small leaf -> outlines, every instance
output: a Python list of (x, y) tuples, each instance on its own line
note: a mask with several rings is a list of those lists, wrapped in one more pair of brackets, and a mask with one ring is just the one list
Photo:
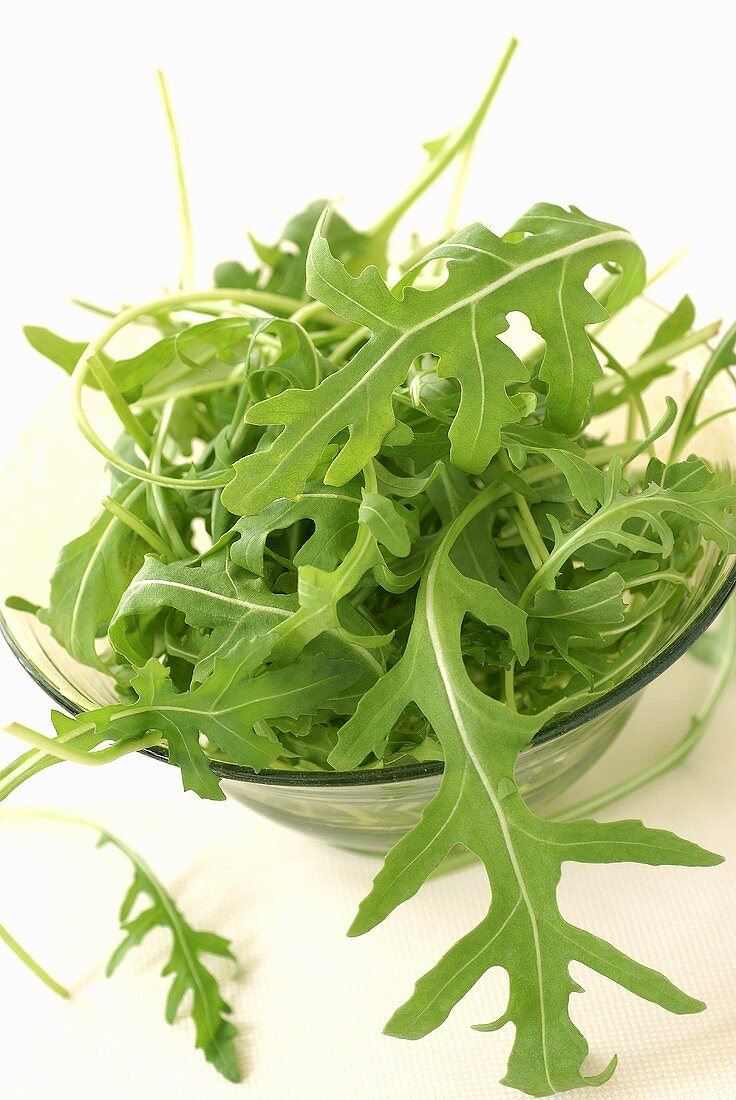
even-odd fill
[(411, 541), (405, 523), (394, 504), (381, 494), (364, 490), (359, 510), (359, 519), (370, 531), (377, 542), (385, 546), (391, 553), (404, 558), (411, 551)]

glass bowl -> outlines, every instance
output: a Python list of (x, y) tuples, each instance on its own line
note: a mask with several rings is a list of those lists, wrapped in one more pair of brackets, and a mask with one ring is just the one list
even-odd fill
[[(0, 532), (0, 630), (23, 667), (65, 712), (73, 714), (116, 700), (113, 682), (103, 674), (79, 664), (64, 651), (34, 617), (5, 607), (6, 598), (15, 594), (45, 604), (52, 570), (60, 547), (83, 530), (105, 494), (105, 472), (98, 456), (80, 436), (66, 411), (67, 389), (64, 385), (27, 429), (0, 481), (3, 514), (18, 517), (17, 524)], [(439, 787), (443, 764), (434, 762), (346, 773), (326, 773), (267, 770), (257, 773), (230, 763), (212, 761), (226, 795), (287, 826), (352, 850), (383, 853), (414, 825)], [(558, 797), (600, 757), (630, 718), (645, 687), (680, 658), (712, 623), (736, 586), (736, 564), (708, 542), (696, 582), (683, 596), (678, 615), (626, 681), (598, 699), (543, 728), (519, 760), (516, 777), (523, 795), (536, 811)], [(641, 299), (610, 322), (606, 336), (613, 352), (625, 362), (645, 346), (663, 315), (655, 304)], [(733, 457), (736, 453), (736, 426), (730, 416), (710, 424), (698, 437), (698, 452), (726, 475), (734, 476)], [(679, 360), (684, 369), (652, 386), (646, 398), (658, 412), (669, 392), (681, 405), (708, 353), (702, 347)], [(704, 414), (734, 406), (734, 379), (723, 373), (709, 392)], [(98, 429), (104, 433), (107, 413), (101, 403), (96, 410), (93, 393), (89, 399)], [(147, 749), (148, 757), (167, 764), (165, 749)], [(612, 438), (616, 433), (615, 417), (609, 426)], [(28, 500), (44, 503), (29, 509)]]

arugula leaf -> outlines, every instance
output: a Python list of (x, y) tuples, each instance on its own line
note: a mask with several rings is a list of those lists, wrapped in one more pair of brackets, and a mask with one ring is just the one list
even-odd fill
[[(125, 936), (108, 962), (106, 973), (110, 977), (131, 949), (141, 943), (155, 929), (161, 928), (171, 934), (171, 952), (161, 974), (165, 977), (173, 976), (166, 1006), (166, 1021), (173, 1023), (185, 997), (191, 993), (191, 1013), (195, 1026), (195, 1045), (223, 1076), (234, 1082), (242, 1081), (234, 1046), (238, 1031), (229, 1018), (232, 1011), (221, 995), (217, 980), (202, 960), (203, 954), (236, 962), (229, 941), (214, 933), (196, 930), (188, 922), (167, 889), (140, 855), (109, 830), (86, 819), (50, 811), (25, 810), (15, 811), (2, 810), (2, 817), (11, 820), (40, 820), (89, 828), (98, 834), (98, 847), (115, 847), (133, 866), (134, 878), (120, 909), (120, 923)], [(2, 937), (22, 960), (54, 991), (68, 998), (69, 993), (42, 970), (36, 962), (14, 942)], [(134, 908), (145, 898), (149, 906), (133, 915)]]
[(66, 374), (71, 375), (87, 345), (87, 342), (72, 342), (43, 327), (27, 325), (23, 329), (24, 335), (32, 347), (46, 358), (62, 368)]
[[(317, 225), (327, 204), (325, 199), (313, 201), (303, 210), (289, 220), (283, 229), (278, 243), (273, 246), (264, 246), (251, 236), (251, 241), (261, 261), (271, 269), (266, 286), (269, 290), (296, 298), (305, 298), (307, 291), (307, 279), (306, 270), (309, 247)], [(346, 262), (358, 258), (369, 243), (369, 236), (355, 229), (336, 212), (330, 222), (329, 233), (330, 243), (336, 255)]]
[[(354, 662), (327, 660), (323, 657), (300, 660), (287, 669), (267, 671), (254, 678), (248, 674), (252, 671), (252, 647), (249, 638), (241, 638), (232, 645), (226, 659), (216, 658), (207, 680), (184, 693), (175, 691), (167, 671), (153, 658), (130, 681), (137, 698), (135, 704), (116, 704), (90, 711), (71, 721), (78, 733), (94, 732), (98, 741), (109, 740), (116, 742), (156, 730), (167, 747), (170, 761), (181, 769), (184, 790), (193, 790), (202, 797), (220, 800), (225, 797), (200, 742), (201, 734), (237, 763), (259, 770), (272, 764), (281, 752), (278, 740), (263, 732), (263, 721), (283, 715), (314, 713), (323, 703), (327, 702), (358, 677)], [(65, 719), (63, 729), (68, 732), (70, 723)]]
[(150, 555), (122, 595), (108, 631), (110, 640), (116, 650), (136, 666), (144, 664), (150, 651), (148, 640), (138, 635), (141, 621), (165, 608), (173, 608), (182, 613), (187, 625), (201, 629), (211, 628), (218, 623), (236, 626), (239, 632), (252, 638), (288, 617), (293, 609), (295, 601), (287, 596), (272, 594), (262, 580), (230, 561), (222, 550), (189, 562), (163, 563)]
[[(85, 664), (105, 670), (105, 664), (97, 653), (95, 642), (100, 633), (107, 630), (125, 589), (142, 563), (147, 545), (137, 534), (108, 511), (103, 511), (87, 531), (64, 547), (52, 578), (49, 608), (39, 612), (39, 618), (50, 627), (54, 637), (75, 658)], [(141, 517), (145, 514), (145, 487), (141, 482), (127, 481), (112, 493), (112, 499)]]
[[(154, 929), (162, 928), (171, 933), (171, 952), (162, 972), (163, 977), (173, 977), (166, 1001), (166, 1022), (173, 1023), (185, 997), (191, 995), (191, 1013), (195, 1028), (195, 1047), (201, 1050), (208, 1061), (230, 1082), (242, 1081), (233, 1043), (239, 1033), (229, 1018), (232, 1010), (221, 994), (217, 980), (201, 959), (205, 955), (235, 961), (229, 941), (212, 932), (195, 930), (186, 920), (169, 893), (141, 857), (110, 832), (100, 828), (99, 846), (112, 845), (129, 858), (134, 868), (134, 879), (120, 907), (119, 920), (125, 935), (108, 962), (106, 973), (111, 976), (132, 948), (140, 944)], [(148, 907), (132, 913), (141, 899), (148, 899)]]
[(603, 500), (604, 480), (602, 472), (585, 461), (583, 449), (574, 443), (545, 429), (540, 425), (516, 425), (505, 427), (502, 438), (509, 451), (510, 460), (520, 469), (525, 465), (529, 453), (543, 455), (554, 464), (566, 480), (573, 495), (587, 513), (592, 514)]
[(346, 723), (330, 760), (336, 768), (356, 767), (369, 752), (380, 754), (381, 743), (410, 702), (417, 703), (442, 743), (446, 766), (439, 792), (426, 809), (419, 824), (390, 852), (351, 928), (352, 936), (369, 931), (402, 902), (413, 896), (456, 844), (465, 845), (481, 859), (488, 873), (493, 897), (487, 916), (418, 982), (412, 998), (393, 1015), (385, 1031), (405, 1038), (419, 1038), (440, 1025), (456, 1003), (489, 968), (500, 965), (508, 971), (510, 990), (507, 1010), (488, 1030), (514, 1023), (515, 1038), (504, 1083), (538, 1097), (607, 1080), (615, 1069), (615, 1058), (601, 1074), (586, 1078), (581, 1069), (589, 1047), (569, 1015), (568, 998), (579, 988), (569, 975), (569, 963), (578, 960), (645, 998), (678, 1013), (701, 1011), (703, 1004), (678, 990), (664, 977), (634, 961), (599, 938), (564, 921), (555, 899), (563, 862), (633, 862), (710, 867), (721, 858), (664, 831), (651, 829), (635, 821), (606, 824), (580, 820), (569, 826), (535, 817), (519, 794), (514, 777), (516, 758), (555, 708), (533, 715), (521, 715), (486, 695), (471, 682), (462, 658), (461, 625), (468, 612), (507, 634), (519, 660), (525, 661), (528, 655), (525, 614), (490, 587), (462, 575), (448, 559), (457, 520), (439, 542), (424, 576), (410, 636), (403, 657), (362, 699), (354, 716)]
[(248, 410), (249, 423), (285, 425), (272, 446), (235, 464), (235, 476), (222, 493), (227, 508), (242, 515), (258, 511), (276, 495), (294, 498), (320, 460), (325, 447), (345, 428), (351, 433), (327, 471), (325, 482), (339, 485), (352, 478), (379, 449), (382, 440), (394, 423), (392, 392), (403, 381), (413, 360), (429, 351), (439, 357), (440, 376), (458, 378), (463, 394), (449, 433), (452, 463), (471, 472), (482, 472), (499, 448), (502, 426), (520, 420), (519, 406), (508, 395), (507, 386), (528, 381), (527, 368), (498, 336), (507, 328), (506, 314), (516, 309), (525, 312), (548, 345), (539, 378), (548, 384), (547, 413), (552, 429), (577, 430), (585, 412), (592, 384), (601, 372), (584, 327), (607, 316), (583, 284), (594, 264), (616, 257), (625, 267), (626, 277), (619, 288), (618, 299), (625, 300), (641, 290), (644, 268), (642, 256), (629, 234), (615, 226), (590, 219), (577, 210), (542, 205), (535, 207), (513, 227), (527, 236), (510, 244), (481, 226), (473, 226), (432, 251), (427, 259), (446, 259), (449, 276), (441, 286), (428, 292), (407, 287), (400, 299), (394, 298), (373, 267), (354, 279), (331, 254), (321, 221), (317, 228), (308, 257), (308, 290), (345, 319), (368, 328), (373, 336), (349, 363), (322, 382), (316, 391), (290, 390)]
[(375, 540), (385, 546), (391, 553), (404, 558), (411, 551), (411, 541), (406, 524), (396, 505), (386, 497), (377, 492), (368, 492), (364, 490), (359, 510), (359, 519), (368, 529)]
[(263, 575), (266, 569), (264, 557), (268, 536), (278, 530), (283, 530), (302, 520), (310, 521), (315, 530), (301, 544), (293, 558), (293, 564), (297, 567), (309, 565), (328, 571), (334, 570), (345, 557), (354, 541), (357, 529), (360, 498), (355, 486), (350, 485), (339, 488), (324, 485), (317, 481), (308, 485), (295, 502), (284, 498), (274, 501), (256, 515), (240, 518), (225, 537), (233, 541), (229, 552), (233, 561), (254, 573)]

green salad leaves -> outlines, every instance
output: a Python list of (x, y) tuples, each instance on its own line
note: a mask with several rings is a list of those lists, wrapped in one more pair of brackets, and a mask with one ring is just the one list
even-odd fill
[[(55, 737), (12, 726), (32, 750), (0, 775), (0, 798), (57, 758), (92, 764), (155, 745), (181, 770), (183, 786), (207, 799), (223, 798), (212, 758), (260, 770), (349, 770), (441, 759), (443, 782), (419, 823), (391, 850), (351, 929), (364, 934), (415, 894), (451, 851), (461, 845), (481, 859), (492, 893), (488, 913), (423, 978), (386, 1027), (391, 1035), (417, 1039), (440, 1025), (471, 986), (496, 965), (510, 975), (508, 1008), (486, 1031), (514, 1024), (515, 1038), (504, 1083), (538, 1097), (605, 1081), (616, 1065), (586, 1077), (587, 1041), (570, 1017), (571, 962), (580, 962), (674, 1013), (697, 1012), (705, 1006), (660, 975), (562, 917), (556, 897), (564, 862), (707, 866), (719, 856), (638, 821), (551, 820), (535, 815), (515, 785), (517, 759), (552, 722), (618, 688), (680, 632), (697, 611), (697, 585), (736, 549), (736, 485), (691, 448), (691, 440), (729, 409), (706, 410), (705, 396), (735, 362), (736, 327), (726, 333), (681, 409), (660, 388), (685, 351), (705, 344), (717, 326), (696, 330), (691, 300), (684, 299), (629, 362), (620, 363), (608, 343), (608, 320), (634, 304), (647, 286), (643, 253), (628, 231), (571, 207), (539, 203), (500, 234), (478, 224), (447, 232), (398, 263), (390, 233), (412, 204), (456, 156), (469, 152), (511, 53), (467, 126), (427, 147), (428, 162), (408, 191), (371, 231), (357, 231), (325, 203), (316, 201), (289, 221), (275, 246), (253, 240), (255, 267), (231, 261), (218, 267), (212, 289), (192, 290), (188, 204), (183, 200), (185, 252), (180, 291), (118, 313), (89, 345), (29, 328), (31, 344), (71, 374), (76, 423), (109, 467), (110, 491), (90, 528), (62, 550), (41, 620), (76, 660), (106, 672), (116, 683), (119, 701), (76, 717), (54, 714)], [(213, 978), (194, 993), (198, 1044), (229, 1078), (231, 1029)], [(165, 917), (154, 888), (138, 873), (124, 916), (142, 891), (153, 906), (127, 924), (125, 947)], [(102, 392), (120, 422), (118, 443), (104, 443), (84, 406), (89, 387)], [(115, 338), (131, 325), (149, 332), (149, 347), (132, 358), (120, 357)], [(169, 1016), (193, 986), (174, 948)], [(222, 940), (196, 933), (191, 950), (226, 954)], [(512, 321), (519, 314), (529, 323), (526, 337)]]

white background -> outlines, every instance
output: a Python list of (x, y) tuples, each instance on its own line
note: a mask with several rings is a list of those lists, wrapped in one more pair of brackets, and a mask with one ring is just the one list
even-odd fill
[[(533, 201), (570, 202), (633, 230), (656, 267), (684, 245), (693, 251), (660, 289), (667, 302), (689, 288), (703, 321), (736, 313), (731, 260), (736, 244), (733, 214), (733, 45), (727, 5), (466, 3), (450, 4), (25, 4), (5, 20), (0, 55), (4, 166), (0, 178), (0, 333), (3, 347), (0, 458), (56, 382), (56, 371), (23, 346), (21, 323), (47, 324), (79, 339), (95, 333), (97, 322), (65, 304), (71, 294), (112, 306), (154, 295), (178, 276), (178, 232), (172, 170), (153, 74), (160, 65), (168, 75), (182, 137), (195, 226), (199, 282), (223, 258), (246, 258), (245, 228), (270, 241), (285, 218), (314, 196), (347, 197), (343, 208), (359, 225), (374, 221), (420, 164), (419, 145), (465, 118), (480, 94), (511, 32), (522, 42), (479, 144), (464, 211), (501, 231)], [(144, 850), (176, 891), (192, 920), (232, 935), (245, 959), (245, 975), (230, 987), (251, 1076), (239, 1090), (218, 1081), (190, 1049), (186, 1024), (174, 1033), (162, 1023), (161, 952), (144, 952), (109, 983), (100, 974), (115, 937), (114, 913), (126, 876), (111, 854), (92, 855), (84, 835), (3, 825), (1, 919), (76, 988), (74, 1005), (58, 1003), (8, 956), (0, 954), (3, 1014), (2, 1092), (11, 1099), (208, 1097), (448, 1100), (495, 1096), (509, 1036), (476, 1036), (467, 1024), (491, 1016), (493, 981), (473, 993), (441, 1032), (414, 1046), (380, 1037), (380, 1027), (416, 977), (482, 908), (483, 882), (472, 869), (430, 886), (423, 897), (363, 942), (341, 936), (375, 868), (371, 861), (324, 849), (228, 806), (209, 806), (179, 795), (174, 775), (139, 759), (96, 774), (50, 771), (24, 797), (36, 804), (67, 806), (102, 819)], [(615, 1048), (623, 1062), (609, 1096), (730, 1099), (736, 1093), (733, 871), (587, 870), (567, 887), (575, 914), (712, 1001), (708, 1015), (678, 1021), (592, 979), (588, 1031), (598, 1063)], [(736, 855), (732, 800), (734, 692), (707, 747), (681, 774), (619, 808)], [(0, 655), (0, 723), (18, 719), (48, 729), (46, 702), (4, 652)], [(671, 684), (638, 732), (652, 744), (671, 733), (683, 682)], [(429, 232), (442, 220), (446, 186), (409, 221)]]

